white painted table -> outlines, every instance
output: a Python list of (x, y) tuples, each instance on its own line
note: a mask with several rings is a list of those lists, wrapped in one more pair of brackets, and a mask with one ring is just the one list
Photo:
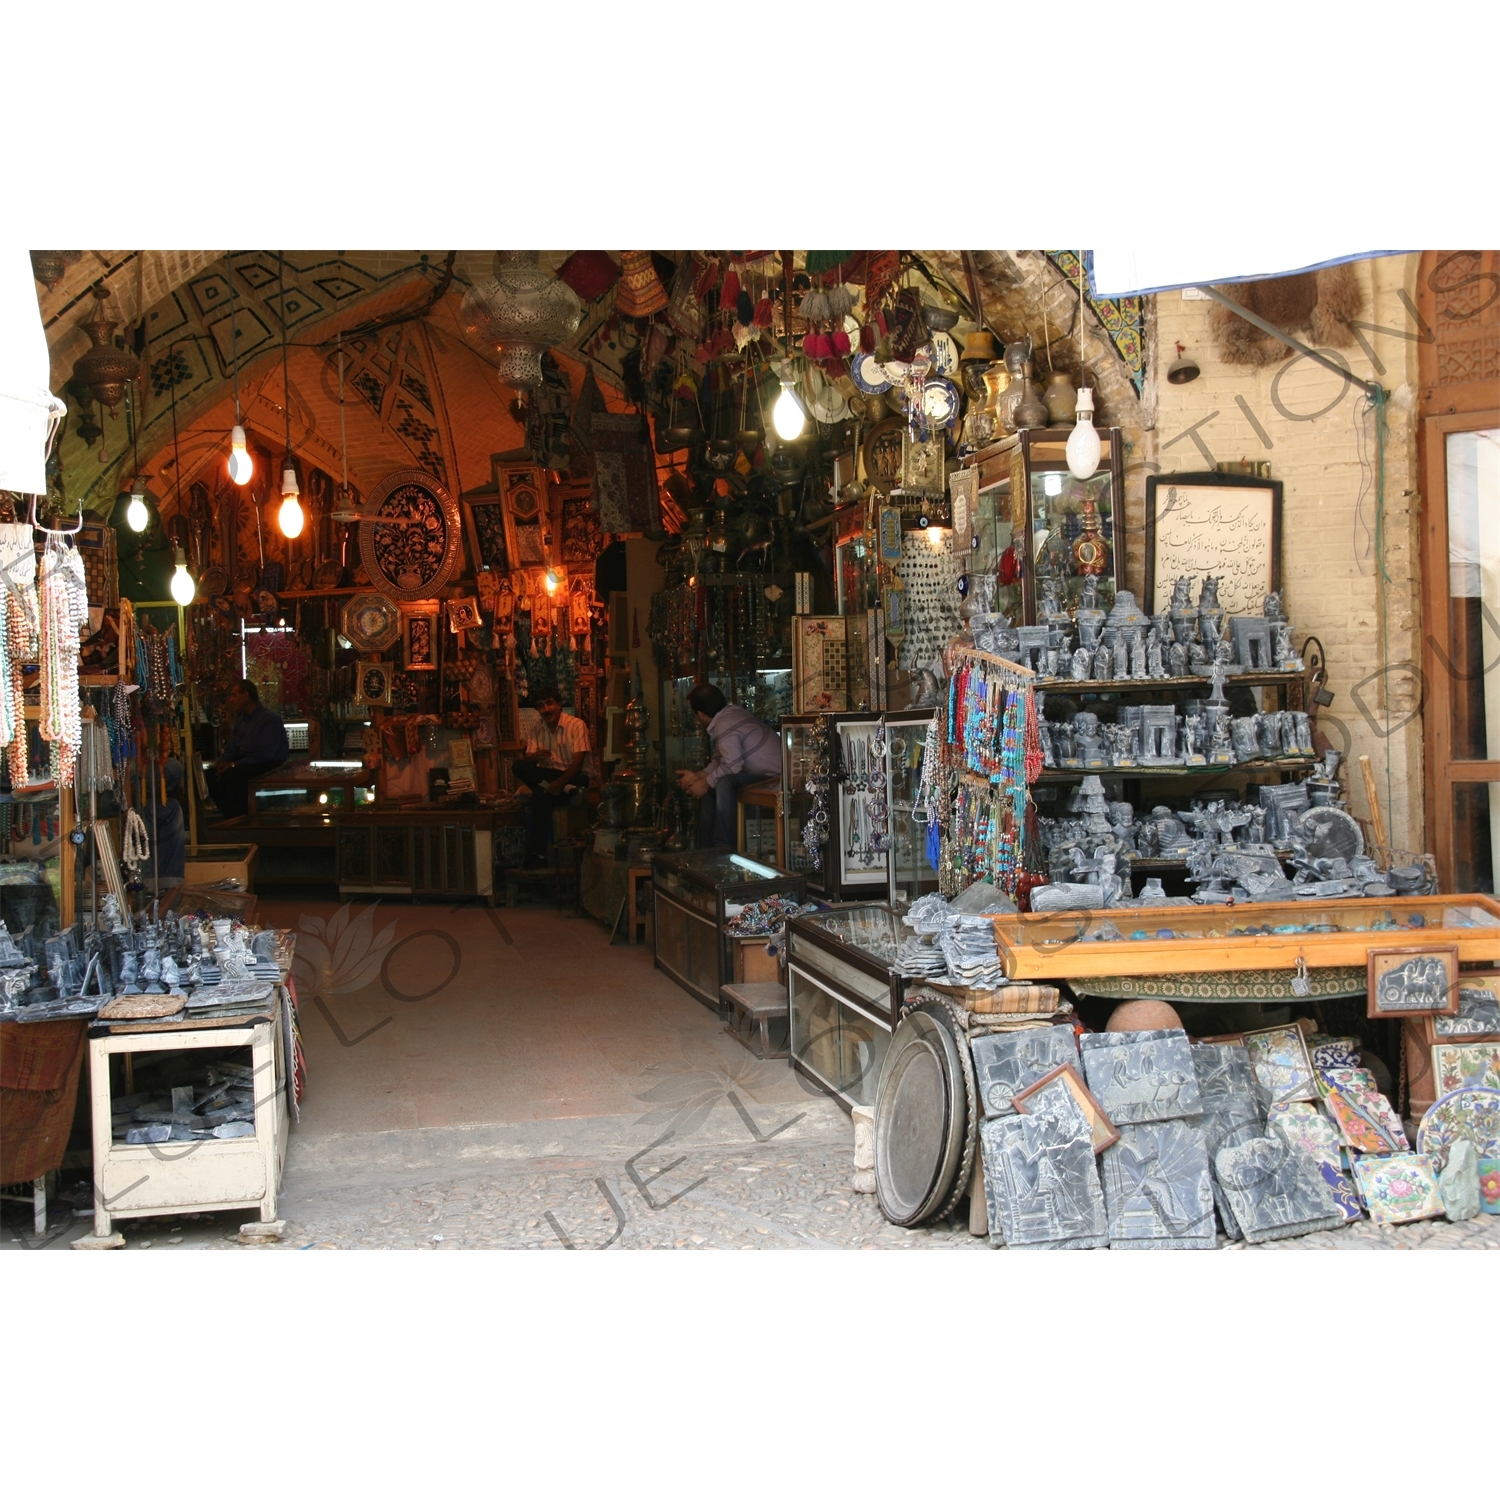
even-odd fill
[[(180, 1028), (162, 1031), (117, 1033), (89, 1040), (94, 1172), (95, 1237), (110, 1237), (114, 1217), (152, 1216), (242, 1208), (258, 1209), (262, 1223), (276, 1220), (276, 1201), (288, 1138), (281, 990), (275, 990), (274, 1019), (236, 1027)], [(111, 1054), (228, 1048), (251, 1047), (255, 1103), (255, 1135), (229, 1139), (128, 1146), (113, 1140), (110, 1071)]]

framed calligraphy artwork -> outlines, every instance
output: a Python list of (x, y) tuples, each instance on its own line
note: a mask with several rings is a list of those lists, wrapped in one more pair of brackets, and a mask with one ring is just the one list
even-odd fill
[(432, 671), (437, 669), (440, 649), (438, 627), (441, 606), (437, 600), (405, 605), (401, 608), (403, 632), (405, 667), (406, 671)]
[(1222, 578), (1218, 598), (1227, 615), (1261, 616), (1266, 595), (1281, 588), (1280, 542), (1283, 490), (1281, 482), (1254, 477), (1206, 472), (1148, 476), (1146, 499), (1145, 607), (1152, 615), (1168, 607), (1175, 578), (1186, 575), (1198, 579), (1207, 574)]

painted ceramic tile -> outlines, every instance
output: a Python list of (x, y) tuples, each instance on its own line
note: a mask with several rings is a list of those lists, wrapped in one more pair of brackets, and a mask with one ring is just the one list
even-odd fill
[(1096, 1155), (1118, 1139), (1118, 1132), (1084, 1083), (1076, 1068), (1068, 1063), (1012, 1097), (1015, 1109), (1019, 1112), (1071, 1123), (1080, 1120), (1089, 1130), (1093, 1149)]
[(1455, 1091), (1438, 1099), (1427, 1111), (1418, 1127), (1418, 1151), (1432, 1158), (1440, 1170), (1446, 1166), (1449, 1151), (1456, 1140), (1463, 1138), (1472, 1142), (1480, 1159), (1500, 1157), (1500, 1090), (1469, 1088)]
[(1359, 1066), (1361, 1061), (1360, 1045), (1357, 1038), (1326, 1038), (1312, 1044), (1310, 1050), (1312, 1064), (1316, 1069)]
[(1440, 1043), (1432, 1047), (1433, 1069), (1437, 1092), (1440, 1096), (1461, 1088), (1474, 1087), (1500, 1089), (1500, 1043)]
[(1375, 1154), (1408, 1152), (1410, 1145), (1399, 1117), (1387, 1099), (1373, 1085), (1373, 1081), (1365, 1070), (1325, 1070), (1318, 1075), (1328, 1089), (1322, 1105), (1337, 1129), (1340, 1141), (1357, 1152)]
[(1500, 1214), (1500, 1159), (1480, 1159), (1479, 1164), (1479, 1182), (1480, 1204), (1482, 1211), (1491, 1214)]
[(1078, 1051), (1074, 1033), (1069, 1026), (1049, 1026), (974, 1038), (971, 1047), (979, 1092), (986, 1117), (1014, 1114), (1013, 1095), (1064, 1064), (1078, 1064)]
[(1355, 1163), (1355, 1178), (1366, 1209), (1376, 1223), (1401, 1223), (1440, 1216), (1442, 1210), (1437, 1181), (1438, 1169), (1430, 1157), (1409, 1152), (1392, 1156), (1359, 1158)]
[(1325, 1162), (1320, 1164), (1321, 1175), (1346, 1221), (1354, 1221), (1362, 1216), (1362, 1206), (1358, 1193), (1345, 1172)]
[(1293, 1025), (1246, 1033), (1242, 1041), (1249, 1055), (1257, 1092), (1263, 1104), (1315, 1098), (1313, 1071), (1302, 1031)]
[(1214, 1171), (1230, 1202), (1245, 1239), (1252, 1244), (1341, 1227), (1345, 1220), (1313, 1156), (1292, 1140), (1268, 1134), (1240, 1145), (1222, 1148), (1215, 1158)]
[(1110, 1248), (1213, 1248), (1216, 1242), (1210, 1168), (1201, 1126), (1193, 1121), (1177, 1120), (1121, 1125), (1121, 1139), (1101, 1156)]
[(1337, 1088), (1360, 1088), (1377, 1092), (1378, 1086), (1374, 1073), (1361, 1067), (1338, 1067), (1332, 1068), (1314, 1067), (1314, 1077), (1317, 1094), (1324, 1098)]
[(1105, 1209), (1088, 1124), (1080, 1115), (1074, 1120), (1060, 1120), (1034, 1115), (1015, 1114), (982, 1122), (979, 1130), (991, 1243), (1049, 1248), (1097, 1248), (1107, 1243)]
[(1421, 948), (1371, 950), (1368, 956), (1368, 1016), (1372, 1018), (1434, 1013), (1458, 1009), (1454, 990), (1458, 980), (1457, 947), (1444, 944)]
[[(1224, 1146), (1241, 1144), (1262, 1134), (1265, 1115), (1255, 1093), (1248, 1052), (1239, 1044), (1202, 1043), (1192, 1045), (1191, 1054), (1203, 1104), (1201, 1127), (1210, 1163)], [(1211, 1184), (1215, 1206), (1225, 1233), (1234, 1240), (1242, 1237), (1229, 1200), (1215, 1177)]]
[(1340, 1160), (1340, 1138), (1338, 1130), (1318, 1106), (1306, 1101), (1290, 1101), (1269, 1106), (1267, 1113), (1267, 1131), (1306, 1151), (1319, 1165), (1326, 1163), (1338, 1171)]
[(1500, 1035), (1500, 976), (1480, 975), (1461, 975), (1459, 983), (1459, 1013), (1455, 1016), (1438, 1016), (1434, 1018), (1436, 1035), (1443, 1038), (1492, 1034)]
[(1090, 1034), (1081, 1038), (1081, 1053), (1086, 1082), (1108, 1116), (1116, 1125), (1201, 1116), (1202, 1103), (1187, 1035), (1180, 1027), (1161, 1030)]

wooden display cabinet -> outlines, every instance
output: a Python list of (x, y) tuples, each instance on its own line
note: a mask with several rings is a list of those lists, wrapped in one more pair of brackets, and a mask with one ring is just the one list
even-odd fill
[[(1459, 961), (1493, 964), (1500, 956), (1500, 903), (1490, 896), (1464, 895), (1181, 907), (1161, 906), (1066, 913), (1001, 915), (994, 918), (998, 950), (1008, 979), (1048, 982), (1078, 978), (1202, 973), (1231, 970), (1292, 970), (1301, 959), (1309, 968), (1364, 966), (1371, 949), (1439, 943), (1457, 945)], [(1394, 926), (1376, 929), (1373, 924), (1388, 921)], [(1422, 926), (1410, 925), (1412, 916), (1422, 918)], [(1277, 927), (1304, 929), (1277, 933)], [(1170, 929), (1177, 937), (1156, 935)], [(1113, 929), (1116, 939), (1100, 936)]]

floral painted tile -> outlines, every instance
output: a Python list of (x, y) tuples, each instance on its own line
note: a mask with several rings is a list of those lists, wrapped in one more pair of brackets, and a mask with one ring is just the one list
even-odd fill
[(1500, 1089), (1500, 1043), (1438, 1043), (1432, 1047), (1433, 1069), (1439, 1097), (1461, 1088), (1474, 1087)]
[(1254, 1086), (1263, 1104), (1316, 1098), (1314, 1074), (1302, 1031), (1297, 1026), (1285, 1026), (1244, 1033), (1242, 1042), (1250, 1058)]
[(1374, 1085), (1372, 1076), (1362, 1069), (1321, 1070), (1318, 1081), (1327, 1088), (1323, 1105), (1343, 1144), (1363, 1153), (1379, 1154), (1409, 1152), (1409, 1143), (1399, 1117), (1389, 1102)]
[(1361, 1057), (1360, 1044), (1356, 1037), (1323, 1037), (1314, 1039), (1310, 1044), (1311, 1059), (1314, 1067), (1319, 1069), (1348, 1067), (1355, 1068), (1360, 1067)]
[(1375, 1222), (1395, 1224), (1440, 1216), (1442, 1211), (1435, 1164), (1429, 1157), (1409, 1152), (1396, 1155), (1360, 1158), (1355, 1163), (1356, 1182), (1366, 1208)]
[(1340, 1163), (1340, 1141), (1339, 1132), (1324, 1113), (1314, 1104), (1303, 1100), (1270, 1104), (1267, 1111), (1267, 1130), (1302, 1148), (1321, 1165), (1327, 1163), (1337, 1171)]

